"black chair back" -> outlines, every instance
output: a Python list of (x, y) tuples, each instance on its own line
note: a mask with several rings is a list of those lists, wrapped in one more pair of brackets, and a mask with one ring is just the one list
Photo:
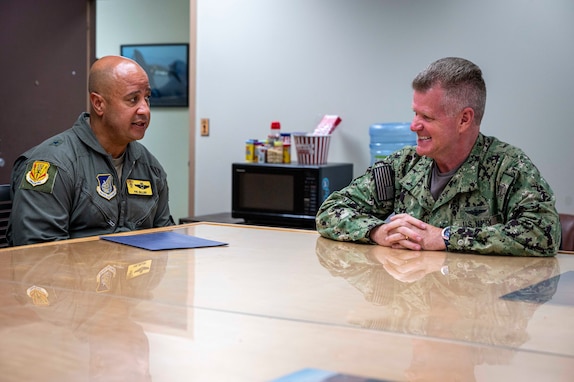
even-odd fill
[(559, 213), (560, 218), (562, 233), (562, 239), (560, 247), (561, 250), (574, 251), (574, 215)]
[(10, 191), (10, 184), (2, 184), (0, 187), (0, 249), (8, 246), (6, 235), (8, 220), (11, 212), (12, 206)]

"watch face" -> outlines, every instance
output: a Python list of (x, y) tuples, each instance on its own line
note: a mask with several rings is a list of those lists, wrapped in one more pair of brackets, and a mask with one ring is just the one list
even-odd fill
[(445, 227), (442, 232), (442, 238), (445, 240), (449, 240), (450, 236), (450, 227)]

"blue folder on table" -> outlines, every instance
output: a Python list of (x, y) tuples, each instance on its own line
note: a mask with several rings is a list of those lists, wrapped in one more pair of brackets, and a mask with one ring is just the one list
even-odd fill
[(220, 246), (224, 246), (228, 244), (223, 242), (215, 241), (188, 235), (169, 231), (161, 232), (138, 234), (115, 236), (101, 236), (100, 239), (136, 247), (154, 251), (173, 249), (181, 249), (198, 248)]

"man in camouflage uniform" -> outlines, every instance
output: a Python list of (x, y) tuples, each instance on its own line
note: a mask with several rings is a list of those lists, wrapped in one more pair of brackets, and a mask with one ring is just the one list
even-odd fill
[(376, 163), (347, 187), (330, 195), (320, 208), (316, 220), (317, 230), (322, 236), (336, 240), (368, 243), (397, 248), (416, 250), (441, 250), (523, 256), (553, 256), (559, 248), (561, 231), (552, 190), (534, 165), (522, 150), (479, 132), (486, 101), (486, 87), (479, 67), (465, 59), (449, 57), (437, 60), (416, 76), (412, 84), (414, 90), (413, 103), (414, 118), (410, 128), (418, 134), (417, 146), (404, 148)]

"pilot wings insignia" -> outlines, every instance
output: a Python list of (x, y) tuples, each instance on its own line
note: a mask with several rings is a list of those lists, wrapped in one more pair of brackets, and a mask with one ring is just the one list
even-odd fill
[(151, 182), (146, 180), (127, 179), (127, 185), (128, 193), (134, 195), (144, 195), (151, 196), (153, 193), (151, 186)]

